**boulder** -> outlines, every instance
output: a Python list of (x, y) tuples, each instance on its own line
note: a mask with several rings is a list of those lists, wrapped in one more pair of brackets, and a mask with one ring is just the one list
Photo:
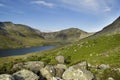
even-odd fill
[(65, 60), (63, 56), (57, 56), (55, 59), (60, 63), (64, 63)]
[(65, 70), (61, 68), (55, 68), (56, 73), (55, 76), (55, 77), (59, 77), (62, 78), (62, 74), (63, 74)]
[(67, 68), (67, 66), (63, 64), (56, 64), (58, 65), (54, 66), (56, 74), (55, 73), (55, 77), (59, 77), (62, 78), (62, 75)]
[(1, 74), (0, 76), (0, 80), (15, 80), (11, 75), (7, 74)]
[(39, 80), (39, 77), (31, 71), (23, 69), (24, 70), (21, 70), (13, 74), (13, 76), (15, 79), (16, 80)]
[(52, 65), (46, 65), (45, 67), (40, 70), (42, 76), (48, 80), (53, 80), (53, 78), (56, 74), (56, 70), (54, 66)]
[(51, 73), (45, 68), (42, 68), (40, 71), (43, 78), (47, 79), (48, 80), (52, 80), (52, 76), (53, 77)]
[(67, 67), (67, 66), (63, 64), (58, 64), (54, 66), (56, 67), (54, 68), (58, 68), (65, 69), (66, 71)]
[(91, 66), (91, 65), (85, 61), (79, 63), (75, 65), (74, 66), (74, 67), (78, 67), (82, 69), (89, 69), (87, 68)]
[(106, 66), (106, 64), (102, 64), (98, 66), (98, 69), (107, 69), (111, 67), (107, 64)]
[(23, 69), (27, 69), (32, 71), (36, 73), (38, 73), (40, 69), (44, 67), (44, 62), (38, 61), (29, 61), (31, 62), (26, 62), (15, 64), (12, 69), (14, 70), (12, 71), (16, 70), (15, 71)]
[(65, 70), (66, 69), (67, 69), (66, 65), (60, 64), (58, 64), (54, 66), (52, 65), (46, 65), (46, 67), (42, 68), (40, 71), (42, 76), (48, 80), (52, 80), (54, 76), (54, 79), (56, 77), (57, 78), (59, 78), (57, 77), (62, 78), (62, 75)]
[(93, 74), (89, 71), (85, 69), (80, 67), (78, 63), (77, 65), (74, 65), (70, 67), (63, 73), (62, 78), (65, 80), (93, 80), (94, 78)]
[(111, 77), (110, 77), (106, 80), (115, 80)]

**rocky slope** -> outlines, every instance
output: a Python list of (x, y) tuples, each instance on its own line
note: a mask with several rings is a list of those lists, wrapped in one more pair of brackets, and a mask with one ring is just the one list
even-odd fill
[(100, 31), (95, 34), (96, 35), (106, 35), (119, 34), (120, 32), (120, 17), (118, 17), (114, 22), (104, 28), (102, 28), (104, 29)]
[(56, 32), (44, 33), (46, 32), (41, 32), (38, 30), (32, 28), (26, 25), (19, 24), (15, 24), (11, 22), (0, 22), (0, 39), (1, 37), (0, 45), (0, 49), (13, 48), (29, 47), (33, 46), (48, 45), (60, 44), (71, 43), (82, 38), (89, 36), (89, 33), (86, 32), (78, 29), (76, 28), (72, 28), (64, 30), (63, 30)]
[[(33, 61), (29, 62), (26, 62), (15, 64), (12, 69), (13, 73), (11, 74), (1, 74), (0, 77), (1, 80), (94, 80), (96, 79), (94, 75), (87, 69), (88, 67), (88, 63), (86, 62), (82, 62), (72, 66), (68, 67), (64, 64), (50, 65), (45, 65), (44, 62), (38, 61)], [(35, 66), (32, 66), (33, 65)]]

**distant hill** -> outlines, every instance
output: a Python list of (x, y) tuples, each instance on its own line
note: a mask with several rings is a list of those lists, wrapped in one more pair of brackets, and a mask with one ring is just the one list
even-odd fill
[(89, 36), (90, 34), (91, 36), (91, 34), (81, 30), (77, 28), (71, 28), (67, 29), (55, 32), (45, 33), (44, 32), (40, 34), (42, 34), (42, 37), (43, 35), (45, 39), (50, 40), (54, 39), (55, 40), (60, 40), (69, 41), (73, 40), (73, 41), (81, 39)]
[(25, 25), (19, 24), (14, 24), (11, 22), (0, 22), (0, 40), (1, 38), (0, 43), (0, 49), (13, 48), (15, 48), (28, 47), (41, 45), (42, 40), (43, 42), (43, 38), (40, 34), (40, 31), (37, 30)]
[(100, 31), (95, 34), (96, 35), (108, 35), (120, 33), (120, 17), (118, 17), (114, 22), (104, 28), (102, 28), (104, 29)]
[(0, 44), (0, 49), (14, 48), (18, 48), (29, 47), (34, 46), (49, 45), (64, 44), (71, 43), (82, 38), (89, 36), (89, 33), (86, 32), (78, 29), (76, 28), (72, 28), (64, 30), (63, 30), (56, 32), (44, 33), (46, 32), (40, 32), (39, 30), (35, 29), (32, 28), (26, 25), (20, 24), (15, 24), (11, 22), (0, 22), (0, 39), (1, 37)]

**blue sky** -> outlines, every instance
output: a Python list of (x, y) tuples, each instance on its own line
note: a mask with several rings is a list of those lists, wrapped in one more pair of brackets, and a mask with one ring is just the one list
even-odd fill
[(120, 16), (120, 0), (0, 0), (0, 21), (11, 21), (14, 23), (21, 24), (25, 24), (42, 31), (55, 31), (65, 29), (72, 27), (78, 28), (84, 30), (84, 31), (93, 32), (101, 30), (104, 27), (112, 22), (119, 16)]

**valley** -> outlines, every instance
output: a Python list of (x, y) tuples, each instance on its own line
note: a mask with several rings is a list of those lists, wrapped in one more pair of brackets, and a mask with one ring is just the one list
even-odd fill
[[(52, 44), (51, 41), (58, 41), (62, 42), (67, 41), (65, 42), (69, 42), (72, 44), (62, 45), (57, 48), (40, 52), (37, 52), (29, 54), (18, 56), (7, 57), (1, 58), (0, 59), (1, 64), (0, 65), (0, 73), (6, 73), (13, 74), (13, 78), (15, 74), (16, 75), (20, 75), (14, 72), (24, 69), (26, 69), (32, 71), (40, 77), (39, 79), (45, 78), (47, 78), (42, 80), (77, 80), (75, 79), (80, 80), (80, 79), (85, 80), (119, 80), (120, 78), (120, 70), (119, 72), (120, 66), (120, 21), (120, 17), (119, 17), (112, 23), (104, 28), (100, 31), (90, 36), (88, 36), (88, 33), (75, 28), (73, 28), (65, 30), (59, 32), (47, 33), (43, 33), (39, 32), (40, 36), (34, 36), (34, 39), (37, 38), (41, 39), (41, 41), (50, 41), (50, 44)], [(39, 73), (39, 76), (36, 72), (33, 67), (27, 66), (26, 68), (26, 65), (37, 64), (42, 64), (41, 62), (43, 62), (45, 64), (43, 68), (37, 67), (41, 69), (36, 71), (40, 72)], [(81, 36), (79, 35), (84, 35), (87, 37), (80, 39)], [(35, 62), (33, 61), (40, 61), (40, 62), (40, 63)], [(30, 35), (29, 36), (29, 38), (32, 38)], [(58, 66), (59, 64), (59, 68), (58, 70)], [(20, 72), (18, 73), (22, 73), (24, 72)], [(8, 60), (5, 62), (3, 61)], [(51, 72), (49, 71), (50, 69), (51, 71)], [(46, 72), (46, 73), (43, 72), (47, 71)], [(69, 76), (73, 75), (72, 76), (72, 77)], [(30, 71), (25, 71), (28, 72)], [(79, 74), (78, 76), (76, 75)], [(62, 71), (63, 69), (63, 73)]]

